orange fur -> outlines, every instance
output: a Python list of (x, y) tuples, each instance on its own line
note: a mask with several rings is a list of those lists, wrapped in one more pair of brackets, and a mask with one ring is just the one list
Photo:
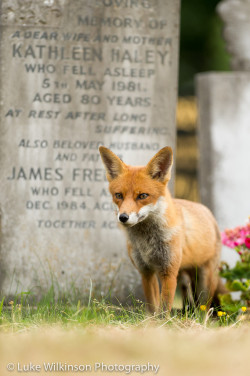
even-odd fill
[[(190, 285), (197, 292), (195, 297), (200, 303), (209, 304), (214, 295), (219, 283), (218, 268), (221, 247), (220, 234), (215, 220), (209, 209), (198, 203), (172, 198), (167, 187), (171, 174), (171, 169), (173, 161), (171, 148), (167, 147), (160, 150), (150, 161), (146, 166), (138, 167), (128, 166), (107, 148), (100, 147), (100, 153), (106, 169), (110, 192), (119, 212), (118, 220), (122, 223), (128, 237), (128, 252), (133, 263), (141, 274), (144, 291), (147, 302), (151, 311), (156, 311), (162, 306), (168, 310), (172, 308), (177, 282), (177, 277), (182, 278), (183, 287), (187, 284), (183, 297), (193, 302)], [(157, 278), (159, 278), (161, 285), (161, 297)]]

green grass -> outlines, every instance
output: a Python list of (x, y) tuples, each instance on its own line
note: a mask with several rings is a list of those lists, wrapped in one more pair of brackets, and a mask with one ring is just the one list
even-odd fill
[(171, 316), (163, 312), (159, 314), (149, 315), (146, 310), (144, 302), (131, 298), (133, 304), (129, 306), (124, 306), (119, 303), (113, 305), (107, 298), (98, 301), (90, 296), (85, 303), (78, 301), (71, 300), (70, 295), (61, 297), (56, 299), (53, 287), (39, 301), (28, 292), (24, 292), (17, 295), (10, 301), (3, 298), (0, 302), (0, 331), (16, 331), (28, 329), (45, 325), (58, 325), (67, 328), (72, 328), (78, 326), (96, 325), (103, 326), (109, 325), (127, 327), (136, 326), (141, 327), (150, 325), (160, 327), (182, 328), (199, 326), (204, 328), (235, 325), (237, 322), (237, 315), (226, 315), (220, 318), (216, 317), (216, 310), (212, 310), (202, 312), (199, 307), (195, 307), (191, 310), (184, 313), (179, 309), (172, 310)]

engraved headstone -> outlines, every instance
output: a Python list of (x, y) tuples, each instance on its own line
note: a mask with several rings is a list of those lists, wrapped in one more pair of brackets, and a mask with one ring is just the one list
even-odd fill
[[(250, 73), (244, 72), (237, 72), (231, 73), (213, 73), (199, 74), (197, 78), (197, 87), (199, 118), (200, 172), (200, 188), (201, 200), (213, 211), (222, 231), (226, 228), (232, 228), (244, 224), (250, 214), (250, 202), (249, 198), (250, 186), (250, 150), (249, 145), (250, 125), (249, 121), (250, 115)], [(234, 253), (224, 249), (222, 257), (232, 263), (234, 258)]]
[(1, 5), (1, 84), (0, 164), (1, 178), (0, 195), (1, 219), (0, 289), (5, 295), (32, 289), (35, 293), (42, 292), (51, 286), (52, 281), (62, 290), (70, 290), (72, 285), (84, 295), (88, 295), (91, 286), (92, 291), (104, 294), (110, 292), (122, 300), (140, 285), (138, 274), (130, 264), (126, 251), (125, 237), (117, 227), (103, 167), (98, 150), (100, 144), (109, 147), (128, 164), (145, 164), (162, 147), (175, 144), (175, 109), (177, 90), (179, 15), (179, 0), (43, 0), (14, 1), (2, 0)]

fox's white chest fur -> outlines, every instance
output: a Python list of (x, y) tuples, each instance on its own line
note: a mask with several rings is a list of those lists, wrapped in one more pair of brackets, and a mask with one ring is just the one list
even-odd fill
[(132, 257), (138, 269), (142, 272), (153, 271), (162, 272), (167, 269), (171, 262), (171, 254), (169, 244), (173, 234), (173, 230), (168, 228), (167, 227), (166, 222), (163, 218), (161, 213), (156, 213), (152, 212), (146, 219), (132, 227), (126, 229), (129, 241), (132, 247)]

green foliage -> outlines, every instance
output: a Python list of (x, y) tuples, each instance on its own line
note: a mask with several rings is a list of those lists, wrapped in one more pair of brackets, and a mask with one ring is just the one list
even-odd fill
[[(241, 292), (240, 298), (241, 306), (249, 305), (250, 299), (250, 264), (248, 254), (246, 258), (246, 253), (250, 253), (248, 249), (243, 251), (241, 256), (241, 260), (236, 263), (235, 267), (231, 268), (225, 263), (223, 263), (222, 268), (220, 274), (223, 277), (227, 280), (226, 285), (229, 291), (236, 292)], [(222, 307), (225, 309), (223, 305), (223, 301), (221, 300)], [(243, 260), (242, 258), (243, 255)]]
[[(244, 306), (250, 306), (250, 250), (249, 246), (250, 230), (250, 221), (244, 226), (239, 226), (234, 229), (228, 229), (222, 234), (222, 238), (223, 244), (231, 248), (239, 255), (239, 259), (234, 267), (230, 268), (228, 264), (224, 262), (221, 264), (221, 268), (220, 275), (226, 279), (226, 286), (229, 291), (236, 292), (240, 292), (240, 299), (236, 301), (236, 300), (233, 301), (231, 297), (229, 298), (230, 295), (222, 296), (220, 298), (221, 306), (226, 310), (230, 312), (234, 312), (238, 308)], [(235, 304), (235, 307), (232, 305)]]
[(230, 294), (224, 294), (226, 295), (221, 295), (219, 296), (221, 305), (224, 311), (229, 312), (232, 314), (234, 314), (238, 313), (238, 312), (242, 306), (242, 304), (239, 300), (237, 301), (233, 300)]
[[(228, 266), (229, 265), (224, 265), (221, 272), (221, 276), (225, 278), (230, 281), (233, 281), (239, 279), (245, 279), (250, 280), (250, 264), (246, 262), (238, 261), (237, 260), (236, 266), (230, 269)], [(234, 291), (238, 291), (236, 290), (231, 290)]]
[(223, 25), (216, 11), (216, 7), (220, 0), (182, 0), (181, 5), (181, 19), (180, 42), (180, 71), (179, 76), (180, 80), (179, 89), (179, 95), (184, 96), (194, 95), (194, 76), (198, 73), (206, 71), (230, 71), (229, 56), (226, 50), (222, 34)]

